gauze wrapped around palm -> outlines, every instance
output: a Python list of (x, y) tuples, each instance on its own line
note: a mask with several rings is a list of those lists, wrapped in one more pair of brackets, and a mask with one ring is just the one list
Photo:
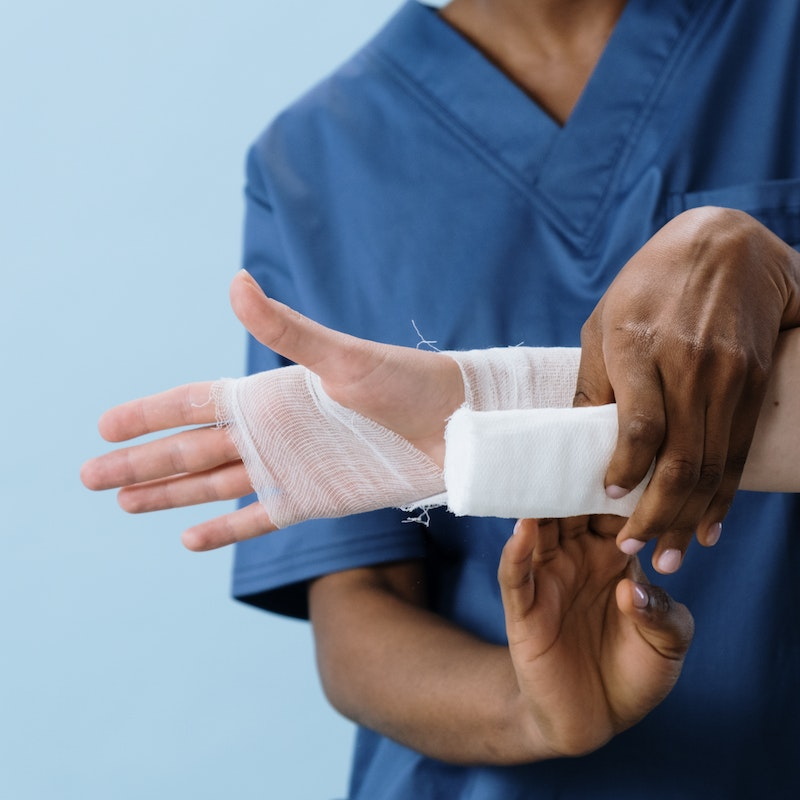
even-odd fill
[(420, 498), (441, 493), (444, 488), (441, 468), (424, 453), (393, 431), (335, 402), (325, 393), (318, 376), (301, 366), (289, 366), (240, 379), (218, 381), (212, 389), (219, 424), (229, 432), (246, 468), (252, 484), (273, 523), (280, 528), (308, 519), (344, 516), (388, 506), (402, 507)]

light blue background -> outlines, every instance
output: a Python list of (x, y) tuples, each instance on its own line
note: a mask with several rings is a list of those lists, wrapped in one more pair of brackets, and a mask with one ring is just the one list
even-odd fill
[(242, 374), (244, 336), (227, 305), (227, 285), (239, 261), (244, 151), (275, 113), (354, 50), (389, 16), (400, 0), (344, 0), (332, 2), (125, 0), (120, 2), (27, 0), (0, 9), (0, 365), (2, 369), (0, 595), (0, 797), (12, 800), (270, 798), (314, 800), (344, 796), (352, 729), (328, 707), (318, 687), (308, 626), (251, 610), (228, 599), (230, 551), (190, 554), (179, 543), (180, 530), (208, 515), (202, 508), (131, 517), (119, 510), (112, 494), (91, 494), (77, 481), (81, 461), (106, 449), (94, 426), (105, 407), (187, 381)]

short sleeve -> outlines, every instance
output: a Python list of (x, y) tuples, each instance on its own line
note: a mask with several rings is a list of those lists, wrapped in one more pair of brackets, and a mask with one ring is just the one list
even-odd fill
[[(333, 572), (393, 561), (424, 557), (426, 548), (424, 529), (418, 523), (408, 522), (409, 513), (388, 509), (335, 520), (314, 520), (236, 545), (232, 591), (236, 598), (264, 609), (296, 617), (308, 617), (306, 587), (309, 580)], [(313, 316), (315, 311), (297, 294), (291, 263), (291, 235), (282, 230), (281, 218), (259, 155), (259, 148), (267, 145), (262, 141), (251, 149), (247, 162), (247, 175), (243, 265), (269, 295)], [(248, 374), (284, 366), (289, 363), (250, 337), (248, 341), (247, 362)], [(248, 503), (255, 500), (254, 494), (241, 502)]]
[(383, 510), (335, 520), (315, 520), (290, 527), (237, 545), (233, 573), (233, 594), (238, 599), (264, 609), (291, 616), (306, 618), (308, 614), (306, 591), (308, 581), (329, 573), (395, 561), (426, 557), (424, 529), (417, 523), (404, 521), (410, 515), (398, 510)]

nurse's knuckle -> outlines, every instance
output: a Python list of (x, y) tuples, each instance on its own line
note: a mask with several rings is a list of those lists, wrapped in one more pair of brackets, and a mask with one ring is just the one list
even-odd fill
[(724, 391), (731, 391), (747, 383), (758, 384), (766, 377), (767, 371), (760, 363), (760, 359), (744, 345), (736, 341), (726, 339), (714, 343), (713, 359), (708, 359), (708, 366), (713, 368), (717, 376), (717, 385)]
[(644, 412), (636, 412), (621, 423), (620, 430), (620, 435), (632, 449), (645, 449), (649, 450), (657, 448), (664, 439), (665, 425), (663, 421)]
[(725, 474), (725, 464), (721, 459), (707, 460), (702, 464), (697, 479), (696, 488), (704, 492), (714, 492), (720, 485)]
[(697, 485), (701, 470), (700, 464), (692, 458), (684, 456), (668, 456), (663, 458), (657, 468), (659, 483), (671, 494), (684, 494), (690, 491)]

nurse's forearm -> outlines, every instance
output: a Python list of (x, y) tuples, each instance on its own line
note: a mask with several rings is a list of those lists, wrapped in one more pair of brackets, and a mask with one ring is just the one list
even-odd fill
[(694, 630), (690, 612), (657, 587), (647, 585), (638, 562), (620, 552), (608, 535), (616, 525), (591, 527), (587, 518), (563, 522), (519, 524), (504, 546), (497, 571), (509, 646), (492, 645), (426, 608), (426, 564), (413, 561), (346, 570), (321, 577), (310, 586), (309, 603), (320, 672), (328, 698), (345, 716), (428, 756), (454, 763), (508, 765), (590, 753), (644, 717), (668, 694), (678, 677)]
[(328, 700), (344, 716), (426, 755), (452, 763), (511, 764), (539, 760), (553, 753), (530, 739), (529, 730), (520, 718), (519, 691), (508, 648), (485, 643), (424, 608), (425, 567), (416, 561), (344, 571), (325, 576), (311, 584), (309, 600), (320, 674)]

